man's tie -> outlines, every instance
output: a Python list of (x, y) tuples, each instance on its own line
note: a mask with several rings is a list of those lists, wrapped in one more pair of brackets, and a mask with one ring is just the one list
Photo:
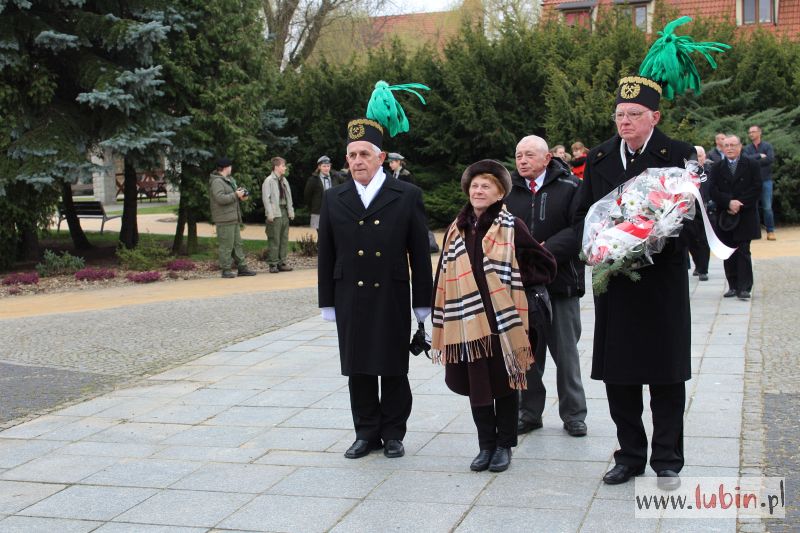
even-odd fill
[(535, 180), (531, 180), (529, 185), (532, 195), (535, 195), (537, 191), (537, 185)]
[(729, 160), (728, 163), (729, 168), (732, 175), (734, 175), (736, 171), (738, 161), (736, 160), (733, 161)]
[(323, 188), (324, 190), (328, 190), (330, 188), (330, 184), (329, 179), (327, 176), (323, 176)]

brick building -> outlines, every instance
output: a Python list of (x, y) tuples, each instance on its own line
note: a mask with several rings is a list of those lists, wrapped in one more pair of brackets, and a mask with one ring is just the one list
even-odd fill
[[(723, 17), (734, 23), (744, 31), (759, 27), (795, 38), (800, 34), (800, 0), (661, 0), (664, 5), (674, 8), (681, 15), (712, 17)], [(651, 32), (656, 5), (656, 0), (542, 0), (543, 16), (560, 16), (568, 24), (583, 25), (590, 28), (593, 20), (606, 8), (617, 6), (629, 13), (632, 23), (646, 31)]]

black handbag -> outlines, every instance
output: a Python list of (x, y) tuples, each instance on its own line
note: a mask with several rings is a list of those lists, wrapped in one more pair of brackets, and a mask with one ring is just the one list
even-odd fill
[(525, 289), (528, 302), (529, 336), (529, 341), (535, 354), (544, 354), (547, 344), (546, 333), (552, 321), (552, 306), (548, 290), (544, 284), (538, 284)]

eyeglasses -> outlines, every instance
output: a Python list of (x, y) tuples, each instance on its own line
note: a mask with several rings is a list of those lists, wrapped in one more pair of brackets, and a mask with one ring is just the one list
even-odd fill
[(641, 118), (647, 111), (626, 111), (624, 112), (616, 112), (611, 115), (612, 121), (621, 122), (627, 116), (631, 121), (635, 121)]

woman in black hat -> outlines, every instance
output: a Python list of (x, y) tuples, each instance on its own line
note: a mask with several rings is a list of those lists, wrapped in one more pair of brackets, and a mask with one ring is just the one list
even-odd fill
[(555, 276), (556, 263), (552, 255), (533, 239), (524, 222), (510, 214), (505, 208), (503, 199), (511, 189), (510, 173), (497, 161), (483, 160), (468, 167), (461, 178), (462, 187), (469, 200), (446, 232), (434, 284), (432, 350), (434, 361), (445, 364), (445, 382), (452, 391), (469, 397), (474, 421), (477, 428), (480, 451), (471, 464), (471, 470), (501, 472), (509, 467), (512, 447), (517, 445), (518, 390), (526, 387), (525, 372), (533, 361), (533, 354), (528, 338), (528, 307), (525, 288), (551, 282)]

